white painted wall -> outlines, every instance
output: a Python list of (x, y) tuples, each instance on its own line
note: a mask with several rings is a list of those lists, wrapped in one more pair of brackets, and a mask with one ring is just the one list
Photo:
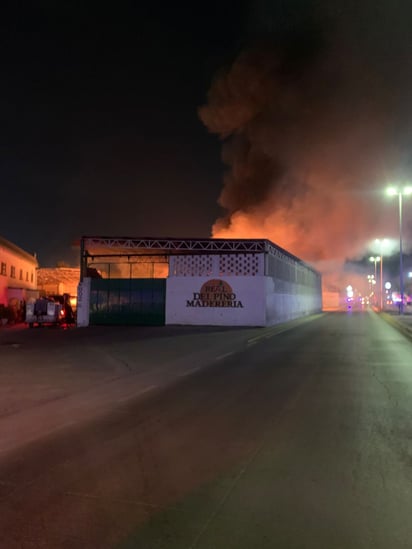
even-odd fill
[(176, 276), (166, 279), (166, 324), (205, 325), (250, 326), (265, 326), (265, 276), (226, 276), (219, 279), (229, 284), (236, 297), (234, 302), (240, 302), (244, 307), (196, 307), (188, 306), (188, 302), (194, 301), (195, 294), (199, 293), (203, 284), (218, 277), (180, 277)]
[(281, 282), (276, 288), (276, 280), (269, 276), (237, 277), (220, 277), (228, 283), (236, 295), (236, 299), (242, 303), (243, 308), (221, 307), (194, 307), (188, 305), (200, 291), (203, 284), (211, 279), (211, 277), (186, 277), (172, 277), (166, 280), (166, 324), (207, 325), (246, 326), (269, 326), (321, 311), (322, 306), (320, 293), (297, 284)]
[(266, 325), (272, 325), (290, 320), (317, 312), (322, 311), (322, 303), (321, 292), (298, 284), (281, 282), (282, 286), (281, 292), (276, 286), (277, 280), (271, 277), (265, 277), (266, 307)]

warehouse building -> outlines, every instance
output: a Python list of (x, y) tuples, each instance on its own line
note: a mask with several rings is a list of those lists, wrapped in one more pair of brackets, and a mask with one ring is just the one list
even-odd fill
[(322, 311), (321, 275), (307, 264), (268, 240), (260, 239), (181, 239), (82, 237), (81, 242), (81, 280), (78, 291), (78, 326), (93, 324), (156, 324), (242, 326), (267, 326)]

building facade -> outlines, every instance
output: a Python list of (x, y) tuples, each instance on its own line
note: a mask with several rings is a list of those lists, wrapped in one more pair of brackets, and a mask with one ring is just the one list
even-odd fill
[(19, 309), (21, 302), (37, 296), (37, 276), (36, 272), (38, 265), (37, 258), (4, 238), (0, 236), (0, 304), (4, 307), (8, 307), (14, 310)]
[(77, 290), (80, 278), (80, 268), (64, 267), (56, 267), (54, 268), (39, 268), (37, 271), (37, 285), (41, 295), (59, 295), (68, 294), (71, 296), (77, 296)]
[[(248, 326), (268, 326), (317, 312), (322, 311), (321, 276), (317, 271), (296, 257), (267, 240), (187, 239), (148, 239), (84, 237), (82, 241), (81, 264), (81, 281), (78, 292), (78, 324), (158, 324)], [(92, 269), (100, 275), (95, 278), (87, 276)]]

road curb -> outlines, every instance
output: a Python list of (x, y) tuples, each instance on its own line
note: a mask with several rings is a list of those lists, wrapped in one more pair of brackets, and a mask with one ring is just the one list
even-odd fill
[(379, 316), (389, 324), (395, 328), (406, 336), (410, 339), (412, 340), (412, 327), (407, 326), (403, 322), (398, 320), (388, 313), (382, 312)]

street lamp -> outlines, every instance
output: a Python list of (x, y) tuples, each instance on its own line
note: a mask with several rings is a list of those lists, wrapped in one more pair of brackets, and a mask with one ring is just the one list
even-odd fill
[[(379, 262), (381, 261), (381, 257), (379, 256), (371, 256), (373, 257), (369, 257), (369, 260), (374, 263), (375, 279), (376, 281), (377, 277), (377, 262)], [(382, 298), (381, 300), (381, 310), (382, 308)], [(381, 279), (381, 287), (382, 285), (382, 278)], [(374, 300), (376, 304), (376, 297)], [(381, 290), (382, 292), (382, 287)], [(382, 273), (381, 276), (382, 277)]]
[(412, 186), (406, 186), (402, 189), (395, 187), (389, 187), (386, 191), (389, 196), (398, 196), (399, 204), (399, 233), (400, 265), (400, 299), (401, 297), (399, 312), (401, 314), (403, 313), (404, 299), (404, 291), (403, 268), (403, 261), (402, 238), (402, 196), (412, 195)]

